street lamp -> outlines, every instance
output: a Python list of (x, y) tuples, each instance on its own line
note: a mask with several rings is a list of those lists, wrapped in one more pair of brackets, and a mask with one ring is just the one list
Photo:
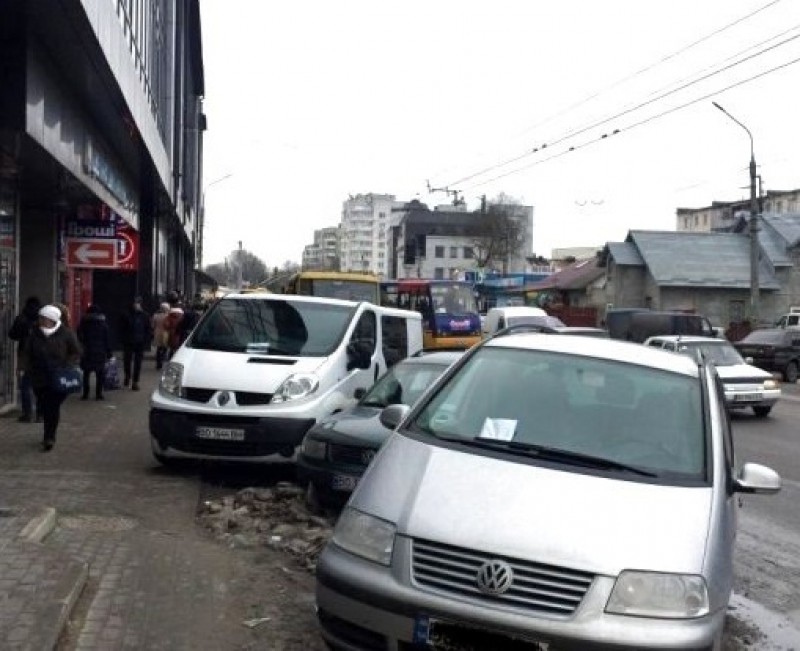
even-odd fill
[(198, 226), (199, 232), (197, 254), (197, 264), (198, 268), (202, 269), (202, 259), (204, 234), (205, 214), (205, 199), (206, 191), (211, 187), (231, 177), (234, 173), (229, 173), (207, 184), (203, 190), (201, 198), (200, 220)]
[(750, 276), (751, 306), (751, 319), (755, 327), (760, 323), (760, 302), (759, 269), (758, 215), (759, 210), (756, 187), (757, 174), (752, 133), (745, 125), (734, 117), (716, 102), (711, 102), (714, 106), (746, 131), (750, 139), (751, 157), (749, 165), (750, 183), (750, 213), (749, 226), (750, 248)]

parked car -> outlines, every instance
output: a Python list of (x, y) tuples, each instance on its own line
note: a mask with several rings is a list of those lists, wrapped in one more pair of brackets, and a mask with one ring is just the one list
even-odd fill
[(605, 329), (585, 326), (555, 326), (539, 325), (531, 323), (520, 323), (518, 324), (509, 326), (496, 332), (494, 336), (503, 336), (510, 334), (525, 332), (536, 332), (546, 334), (556, 334), (608, 338), (609, 334)]
[(774, 378), (772, 374), (747, 363), (729, 341), (722, 339), (697, 337), (664, 336), (649, 338), (644, 345), (679, 353), (693, 355), (702, 354), (717, 367), (717, 371), (723, 382), (726, 400), (730, 409), (752, 408), (755, 414), (760, 417), (766, 417), (781, 395), (780, 385)]
[(488, 311), (483, 323), (483, 337), (489, 337), (501, 330), (511, 326), (526, 324), (551, 327), (561, 327), (565, 325), (559, 318), (549, 316), (542, 308), (521, 306), (494, 307)]
[(162, 377), (150, 400), (150, 428), (152, 452), (159, 462), (167, 464), (184, 459), (251, 462), (269, 461), (278, 456), (292, 459), (306, 432), (319, 420), (356, 402), (356, 392), (367, 390), (390, 365), (422, 349), (422, 316), (415, 312), (334, 299), (280, 294), (237, 294), (224, 297), (216, 303), (164, 369)]
[(331, 648), (348, 650), (432, 648), (509, 649), (719, 649), (733, 580), (733, 552), (740, 493), (773, 493), (780, 489), (780, 477), (770, 469), (750, 463), (736, 469), (734, 443), (722, 384), (712, 364), (638, 345), (594, 338), (520, 334), (493, 338), (469, 351), (413, 408), (395, 404), (382, 411), (382, 423), (395, 430), (380, 451), (342, 513), (317, 566), (316, 602), (323, 636)]
[(800, 329), (800, 307), (791, 307), (789, 313), (783, 315), (775, 322), (775, 327)]
[(298, 468), (300, 479), (308, 484), (307, 501), (312, 510), (330, 506), (342, 506), (355, 488), (368, 465), (391, 432), (378, 420), (383, 408), (393, 404), (413, 404), (463, 353), (459, 351), (421, 352), (394, 366), (352, 407), (327, 417), (309, 430), (304, 439), (298, 458)]
[(641, 343), (653, 336), (664, 335), (681, 335), (715, 337), (718, 332), (705, 316), (680, 312), (654, 311), (643, 308), (620, 308), (607, 310), (605, 319), (611, 338)]
[(756, 329), (734, 345), (739, 352), (748, 362), (764, 370), (781, 374), (786, 383), (796, 383), (800, 369), (800, 331), (794, 329), (774, 328)]

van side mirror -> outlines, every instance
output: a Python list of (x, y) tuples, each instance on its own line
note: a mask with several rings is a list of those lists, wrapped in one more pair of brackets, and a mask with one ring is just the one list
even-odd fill
[(379, 417), (381, 424), (388, 429), (393, 430), (403, 421), (410, 411), (410, 406), (402, 404), (394, 404), (384, 408)]
[(359, 401), (366, 395), (367, 391), (364, 387), (359, 387), (355, 389), (354, 394), (354, 398)]
[(734, 479), (733, 486), (735, 492), (751, 494), (774, 494), (781, 490), (781, 480), (779, 475), (773, 470), (760, 464), (750, 463), (745, 463), (737, 477)]

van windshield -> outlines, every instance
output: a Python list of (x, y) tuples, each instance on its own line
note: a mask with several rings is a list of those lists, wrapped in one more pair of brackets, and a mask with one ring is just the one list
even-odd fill
[(277, 299), (254, 300), (244, 299), (222, 299), (197, 327), (187, 344), (189, 348), (251, 354), (299, 356), (304, 357), (320, 357), (329, 355), (337, 348), (356, 307)]

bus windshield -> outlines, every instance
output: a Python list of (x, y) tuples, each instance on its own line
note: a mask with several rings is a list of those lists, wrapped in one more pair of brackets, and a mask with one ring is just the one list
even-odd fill
[(299, 293), (319, 297), (356, 301), (365, 301), (377, 303), (378, 283), (374, 282), (351, 280), (335, 280), (310, 279), (301, 281)]
[(430, 289), (434, 312), (437, 314), (444, 314), (461, 316), (469, 314), (477, 313), (477, 304), (472, 290), (469, 286), (456, 283), (439, 283), (432, 284)]

